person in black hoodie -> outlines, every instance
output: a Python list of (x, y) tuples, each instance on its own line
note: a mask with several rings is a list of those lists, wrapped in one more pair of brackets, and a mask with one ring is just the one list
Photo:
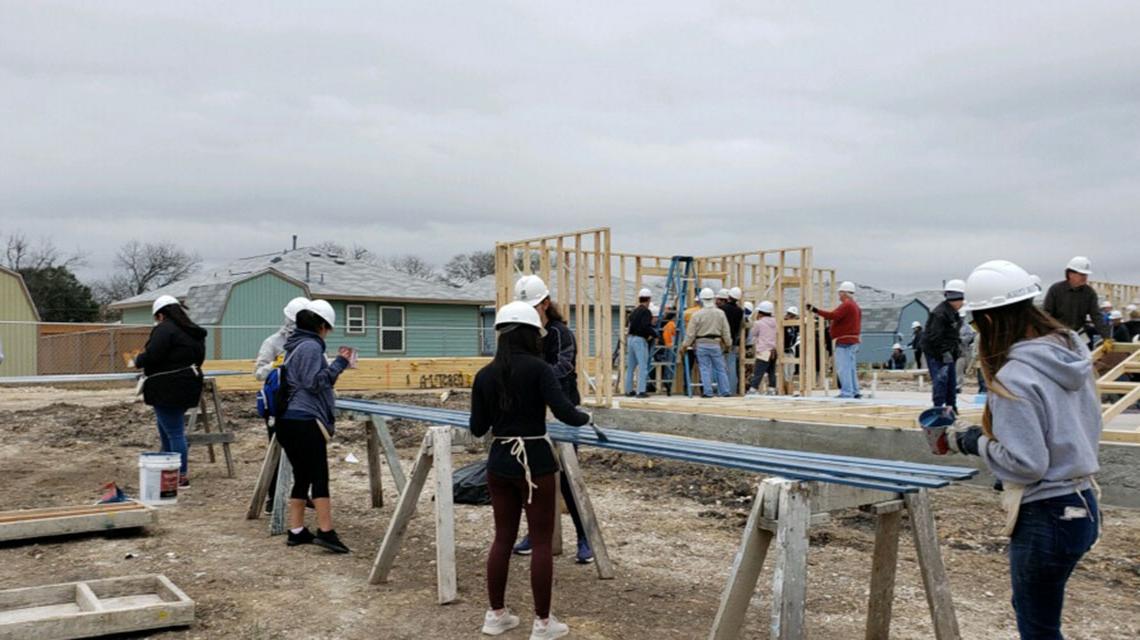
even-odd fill
[(487, 560), (487, 585), (490, 607), (484, 618), (483, 633), (497, 635), (517, 626), (520, 620), (505, 608), (505, 595), (512, 546), (517, 537), (521, 513), (525, 510), (532, 548), (531, 583), (535, 607), (531, 638), (556, 638), (566, 634), (569, 629), (550, 614), (553, 571), (552, 540), (558, 488), (554, 475), (559, 469), (553, 446), (546, 431), (546, 410), (548, 406), (558, 420), (575, 427), (590, 423), (590, 415), (576, 409), (563, 392), (553, 369), (542, 357), (541, 337), (544, 331), (537, 312), (528, 302), (516, 301), (503, 306), (497, 313), (495, 326), (498, 333), (497, 351), (492, 362), (477, 373), (473, 385), (469, 426), (473, 435), (480, 437), (491, 431), (492, 437), (487, 466), (487, 480), (492, 502), (495, 532)]
[(156, 323), (143, 350), (133, 360), (134, 367), (143, 370), (142, 389), (145, 403), (154, 409), (163, 452), (176, 452), (180, 454), (180, 487), (189, 487), (187, 454), (188, 448), (185, 432), (185, 411), (198, 405), (203, 387), (201, 366), (205, 358), (205, 339), (207, 332), (190, 320), (181, 304), (173, 296), (162, 295), (152, 304), (152, 312)]
[(960, 280), (949, 280), (944, 289), (944, 301), (935, 307), (928, 318), (923, 335), (922, 348), (926, 358), (931, 378), (933, 407), (949, 407), (957, 412), (956, 397), (957, 383), (955, 361), (961, 354), (961, 341), (960, 336), (962, 319), (959, 312), (964, 303), (964, 293), (965, 283)]

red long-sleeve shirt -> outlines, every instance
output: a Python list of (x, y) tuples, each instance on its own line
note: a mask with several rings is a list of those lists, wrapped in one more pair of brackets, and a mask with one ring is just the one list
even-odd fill
[(831, 321), (830, 334), (837, 344), (843, 345), (850, 344), (856, 344), (860, 342), (861, 326), (861, 309), (853, 299), (847, 299), (831, 311), (816, 308), (819, 315)]

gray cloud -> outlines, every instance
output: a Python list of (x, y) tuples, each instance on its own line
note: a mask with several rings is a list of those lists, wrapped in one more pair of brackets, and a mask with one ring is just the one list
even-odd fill
[(955, 3), (945, 6), (845, 3), (773, 9), (750, 3), (445, 3), (109, 3), (0, 1), (0, 230), (14, 228), (89, 252), (89, 276), (107, 269), (116, 246), (127, 238), (174, 240), (196, 249), (210, 262), (283, 248), (294, 232), (311, 241), (332, 238), (390, 253), (418, 252), (436, 261), (504, 239), (598, 225), (613, 226), (615, 248), (656, 253), (717, 253), (764, 247), (814, 244), (818, 263), (836, 266), (845, 277), (900, 290), (935, 286), (986, 259), (1006, 256), (1050, 279), (1073, 253), (1089, 254), (1100, 277), (1140, 282), (1134, 206), (1140, 197), (1140, 48), (1134, 32), (1140, 13), (1136, 3)]

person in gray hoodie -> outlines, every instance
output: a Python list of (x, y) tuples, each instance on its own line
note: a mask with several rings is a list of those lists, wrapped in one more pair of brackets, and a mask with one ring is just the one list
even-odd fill
[[(292, 546), (313, 543), (338, 553), (346, 553), (350, 550), (338, 537), (332, 525), (327, 454), (327, 442), (335, 432), (335, 395), (333, 388), (339, 376), (348, 366), (352, 351), (342, 346), (331, 364), (325, 358), (325, 338), (335, 325), (335, 314), (328, 302), (316, 300), (297, 314), (297, 326), (285, 345), (284, 381), (287, 391), (287, 401), (284, 412), (275, 425), (276, 435), (293, 468), (294, 480), (287, 511), (288, 532), (287, 545)], [(304, 525), (305, 502), (310, 494), (316, 510), (318, 529), (314, 536)]]
[(1093, 546), (1099, 534), (1098, 488), (1093, 476), (1099, 471), (1098, 450), (1103, 421), (1089, 351), (1075, 333), (1034, 306), (1032, 298), (1040, 292), (1039, 280), (1008, 261), (991, 261), (977, 267), (966, 284), (966, 299), (978, 332), (979, 363), (989, 389), (982, 425), (949, 429), (947, 443), (953, 451), (979, 456), (1003, 485), (1003, 503), (1007, 511), (1006, 534), (1010, 535), (1009, 556), (1014, 610), (1021, 639), (1062, 638), (1060, 627), (1066, 582), (1080, 559)]

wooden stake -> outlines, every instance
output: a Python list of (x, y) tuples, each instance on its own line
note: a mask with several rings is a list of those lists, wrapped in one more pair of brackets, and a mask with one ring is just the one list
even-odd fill
[[(751, 512), (742, 536), (741, 544), (736, 554), (726, 587), (723, 593), (710, 636), (710, 640), (731, 640), (739, 637), (748, 607), (754, 593), (773, 536), (772, 532), (762, 527), (763, 513), (768, 493), (766, 479), (756, 491)], [(771, 494), (771, 498), (775, 498), (777, 494)]]
[(796, 481), (780, 480), (780, 492), (778, 508), (776, 546), (777, 552), (773, 574), (773, 613), (771, 625), (771, 635), (772, 639), (787, 640), (804, 638), (804, 612), (806, 597), (806, 580), (808, 541), (808, 531), (811, 515), (808, 484)]
[(903, 498), (909, 513), (913, 537), (927, 599), (934, 625), (935, 637), (939, 640), (959, 640), (960, 634), (952, 599), (949, 581), (940, 551), (938, 538), (928, 492), (925, 488), (915, 493), (904, 494)]
[(271, 439), (267, 448), (265, 458), (261, 467), (247, 514), (247, 519), (258, 519), (262, 511), (262, 507), (268, 492), (268, 488), (274, 473), (278, 468), (283, 452), (274, 435)]
[(380, 451), (381, 447), (377, 431), (373, 423), (369, 420), (365, 425), (370, 495), (373, 508), (383, 508), (382, 476), (381, 472)]
[(454, 512), (453, 493), (453, 477), (451, 451), (451, 427), (438, 426), (430, 428), (432, 455), (435, 471), (435, 505), (437, 590), (439, 604), (448, 604), (458, 599), (455, 551)]
[(400, 494), (397, 505), (373, 564), (369, 577), (369, 583), (374, 584), (386, 582), (408, 526), (415, 511), (417, 502), (426, 482), (427, 476), (432, 466), (432, 436), (428, 433), (423, 441), (412, 470), (408, 484)]
[(888, 640), (890, 630), (899, 540), (899, 535), (902, 511), (897, 510), (877, 515), (866, 630), (865, 640)]
[(571, 443), (559, 442), (556, 447), (562, 461), (563, 472), (566, 476), (579, 512), (579, 515), (589, 543), (595, 555), (595, 565), (600, 579), (614, 579), (614, 569), (603, 538), (599, 522), (588, 493), (576, 453)]
[(371, 415), (371, 424), (375, 430), (386, 459), (398, 493), (402, 493), (406, 487), (407, 481), (395, 446), (390, 433), (387, 418)]

